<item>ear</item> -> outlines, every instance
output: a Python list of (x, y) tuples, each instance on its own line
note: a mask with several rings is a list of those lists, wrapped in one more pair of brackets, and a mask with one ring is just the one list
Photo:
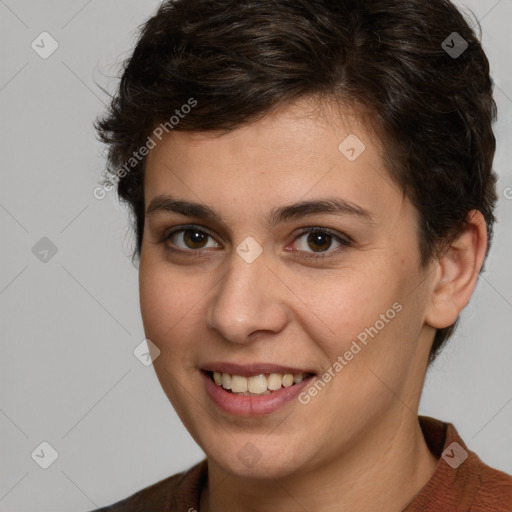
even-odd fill
[(436, 276), (434, 280), (431, 298), (427, 308), (425, 322), (432, 327), (438, 329), (444, 328), (454, 324), (463, 308), (468, 304), (477, 282), (480, 271), (484, 262), (488, 245), (487, 227), (481, 211), (473, 210), (468, 215), (464, 229), (443, 253), (436, 262)]

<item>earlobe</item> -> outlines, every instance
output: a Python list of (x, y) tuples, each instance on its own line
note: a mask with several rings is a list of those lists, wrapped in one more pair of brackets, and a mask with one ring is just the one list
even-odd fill
[(432, 327), (439, 329), (448, 327), (456, 321), (460, 313), (469, 301), (476, 285), (486, 255), (488, 243), (487, 229), (484, 217), (481, 212), (474, 210), (468, 216), (464, 229), (450, 244), (436, 262), (437, 270), (425, 319), (426, 323)]

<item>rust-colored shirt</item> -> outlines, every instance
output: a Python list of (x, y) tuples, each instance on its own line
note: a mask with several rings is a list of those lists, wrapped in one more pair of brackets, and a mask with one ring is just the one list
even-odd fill
[[(468, 450), (453, 425), (429, 417), (419, 416), (419, 421), (429, 449), (439, 458), (434, 474), (416, 496), (402, 512), (512, 512), (512, 477), (483, 463), (476, 454)], [(123, 501), (97, 510), (96, 512), (188, 512), (199, 511), (200, 494), (207, 477), (207, 458), (186, 471), (173, 475), (138, 492)]]

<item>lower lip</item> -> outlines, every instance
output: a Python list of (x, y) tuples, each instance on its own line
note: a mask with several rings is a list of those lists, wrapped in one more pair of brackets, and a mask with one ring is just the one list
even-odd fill
[(308, 377), (302, 381), (291, 386), (284, 387), (267, 395), (259, 396), (242, 396), (226, 391), (223, 387), (219, 386), (213, 381), (208, 373), (201, 371), (205, 384), (206, 391), (215, 404), (223, 411), (233, 415), (242, 416), (254, 416), (272, 413), (285, 405), (295, 399), (306, 386), (308, 386), (315, 377), (313, 376)]

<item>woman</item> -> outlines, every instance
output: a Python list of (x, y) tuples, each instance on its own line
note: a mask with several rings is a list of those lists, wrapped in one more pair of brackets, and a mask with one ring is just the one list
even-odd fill
[(491, 242), (496, 196), (492, 164), (495, 148), (492, 124), (496, 115), (488, 62), (476, 35), (450, 1), (396, 0), (179, 0), (165, 2), (143, 28), (109, 112), (96, 126), (109, 148), (109, 173), (118, 179), (118, 193), (133, 210), (139, 267), (141, 312), (158, 379), (183, 423), (208, 457), (192, 468), (143, 490), (102, 511), (327, 511), (512, 511), (512, 477), (483, 464), (466, 446), (452, 425), (417, 415), (426, 370), (454, 330), (459, 315), (473, 293)]

